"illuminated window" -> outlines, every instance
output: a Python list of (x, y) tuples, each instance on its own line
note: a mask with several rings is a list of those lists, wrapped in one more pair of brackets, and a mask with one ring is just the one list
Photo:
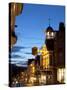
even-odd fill
[(44, 58), (43, 56), (43, 67), (45, 68), (49, 68), (49, 56), (45, 56)]
[(64, 83), (64, 72), (65, 72), (63, 68), (59, 69), (58, 68), (57, 75), (57, 79), (60, 83)]
[(47, 32), (46, 35), (46, 36), (49, 40), (50, 36), (50, 32)]
[(54, 37), (54, 32), (53, 33), (52, 31), (51, 36)]
[(32, 71), (34, 74), (35, 70), (35, 67), (32, 67)]
[(47, 32), (47, 36), (49, 36), (49, 32)]

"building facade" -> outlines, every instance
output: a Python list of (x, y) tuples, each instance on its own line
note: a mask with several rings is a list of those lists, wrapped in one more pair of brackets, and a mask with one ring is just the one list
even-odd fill
[(46, 31), (46, 42), (45, 42), (48, 50), (53, 52), (52, 57), (53, 55), (53, 63), (51, 63), (53, 67), (54, 79), (55, 82), (53, 83), (64, 83), (64, 77), (65, 63), (65, 28), (64, 23), (60, 23), (59, 26), (59, 30), (57, 31), (55, 31), (51, 28), (53, 27), (48, 27)]
[(65, 80), (64, 74), (65, 70), (65, 28), (63, 23), (60, 23), (59, 25), (59, 29), (58, 31), (54, 31), (52, 27), (49, 26), (46, 30), (46, 37), (45, 44), (47, 45), (43, 45), (41, 48), (41, 49), (38, 50), (37, 47), (32, 48), (32, 54), (36, 57), (33, 59), (29, 59), (28, 62), (28, 70), (29, 78), (28, 78), (31, 82), (32, 84), (35, 83), (39, 85), (54, 84), (66, 83), (64, 82)]
[(60, 23), (59, 26), (59, 31), (56, 31), (56, 35), (54, 45), (55, 49), (54, 50), (55, 54), (54, 52), (55, 61), (55, 65), (57, 69), (57, 74), (58, 78), (57, 79), (60, 83), (64, 83), (65, 79), (64, 75), (65, 77), (65, 28), (64, 23)]

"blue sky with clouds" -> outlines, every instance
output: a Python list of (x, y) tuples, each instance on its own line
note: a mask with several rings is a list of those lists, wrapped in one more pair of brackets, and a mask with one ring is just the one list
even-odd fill
[(50, 24), (53, 28), (54, 30), (58, 30), (59, 24), (61, 22), (65, 22), (65, 7), (63, 6), (59, 6), (47, 5), (31, 4), (24, 4), (22, 14), (16, 17), (16, 21), (15, 24), (19, 26), (16, 28), (15, 29), (16, 34), (18, 38), (17, 42), (14, 46), (12, 50), (11, 57), (12, 55), (11, 61), (16, 63), (20, 61), (24, 62), (25, 61), (26, 61), (30, 58), (35, 57), (30, 53), (32, 52), (31, 49), (32, 47), (37, 46), (39, 49), (45, 42), (45, 31), (49, 24), (49, 20), (47, 19), (51, 18)]

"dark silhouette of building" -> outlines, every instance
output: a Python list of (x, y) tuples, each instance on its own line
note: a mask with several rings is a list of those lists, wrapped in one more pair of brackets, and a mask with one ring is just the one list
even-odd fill
[(54, 52), (55, 59), (55, 63), (56, 67), (60, 67), (61, 68), (65, 67), (65, 28), (64, 23), (60, 23), (59, 26), (59, 31), (56, 31), (56, 33), (54, 45), (54, 51), (55, 53)]
[(38, 54), (38, 48), (37, 47), (33, 47), (32, 50), (32, 55), (34, 55), (34, 56)]
[[(52, 56), (51, 54), (52, 57), (50, 59), (52, 58), (53, 59), (49, 61), (52, 61), (51, 64), (53, 71), (54, 83), (58, 83), (56, 82), (59, 81), (59, 83), (64, 83), (64, 75), (65, 61), (65, 28), (64, 23), (61, 22), (59, 25), (59, 30), (58, 31), (54, 31), (52, 28), (52, 27), (49, 26), (46, 31), (46, 41), (45, 42), (48, 50), (51, 51), (52, 51)], [(61, 77), (61, 79), (57, 78), (60, 77)], [(59, 76), (60, 75), (62, 76)]]
[(40, 66), (40, 62), (41, 58), (40, 60), (41, 56), (42, 55), (37, 55), (35, 58), (35, 65)]

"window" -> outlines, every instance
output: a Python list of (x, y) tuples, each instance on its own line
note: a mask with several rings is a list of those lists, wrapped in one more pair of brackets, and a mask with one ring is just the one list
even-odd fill
[(60, 83), (64, 83), (64, 72), (65, 72), (64, 68), (60, 68), (59, 70), (58, 68), (57, 75), (57, 79)]

